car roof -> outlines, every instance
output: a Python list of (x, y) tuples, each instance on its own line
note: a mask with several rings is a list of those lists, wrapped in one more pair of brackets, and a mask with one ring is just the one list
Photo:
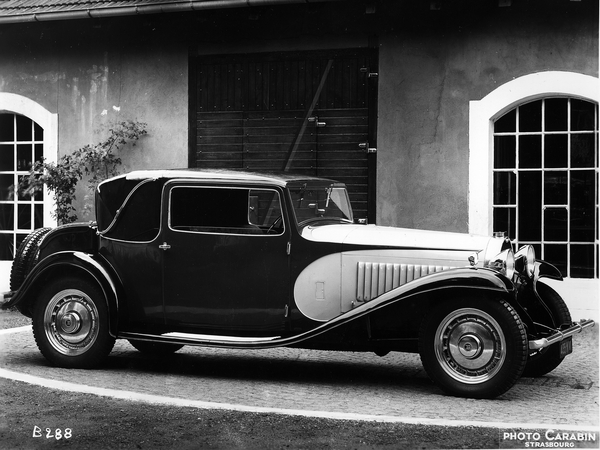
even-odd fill
[(335, 181), (324, 178), (284, 172), (264, 172), (244, 170), (226, 169), (211, 169), (189, 168), (187, 169), (163, 169), (141, 170), (134, 171), (122, 176), (129, 180), (164, 179), (186, 179), (218, 181), (232, 181), (255, 182), (266, 183), (281, 186), (286, 186), (289, 182), (317, 180), (333, 182)]

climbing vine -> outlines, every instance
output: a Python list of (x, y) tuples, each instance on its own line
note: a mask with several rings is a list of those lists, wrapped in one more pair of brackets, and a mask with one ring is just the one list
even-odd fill
[(56, 210), (53, 215), (60, 225), (74, 222), (79, 219), (73, 203), (76, 199), (76, 189), (79, 182), (84, 181), (86, 194), (84, 199), (83, 212), (85, 216), (92, 211), (95, 191), (99, 183), (111, 177), (118, 175), (122, 161), (119, 155), (122, 148), (127, 144), (134, 146), (139, 139), (146, 134), (146, 123), (131, 120), (127, 120), (116, 123), (109, 127), (107, 138), (99, 143), (82, 147), (69, 154), (62, 156), (57, 163), (42, 161), (37, 161), (31, 168), (28, 175), (21, 178), (18, 188), (21, 195), (32, 196), (46, 188), (51, 191), (56, 205)]

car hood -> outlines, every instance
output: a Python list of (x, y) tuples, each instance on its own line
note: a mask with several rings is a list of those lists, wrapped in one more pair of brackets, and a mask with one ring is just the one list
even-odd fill
[(311, 241), (320, 242), (338, 243), (344, 246), (363, 246), (387, 248), (399, 248), (449, 250), (458, 250), (478, 252), (485, 251), (491, 242), (497, 240), (487, 236), (479, 236), (460, 233), (432, 231), (370, 225), (338, 224), (334, 225), (308, 226), (302, 230), (302, 237)]

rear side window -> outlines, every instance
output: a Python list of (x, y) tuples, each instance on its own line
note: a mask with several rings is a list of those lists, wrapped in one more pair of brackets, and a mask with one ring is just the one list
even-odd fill
[(117, 214), (115, 222), (107, 231), (105, 236), (109, 238), (128, 241), (139, 242), (147, 242), (153, 240), (158, 234), (160, 228), (161, 196), (162, 184), (156, 181), (150, 181), (142, 184), (135, 189)]
[(281, 218), (281, 208), (278, 191), (266, 189), (206, 187), (190, 187), (176, 186), (170, 192), (169, 224), (170, 228), (176, 231), (229, 234), (274, 235), (283, 233), (283, 224)]

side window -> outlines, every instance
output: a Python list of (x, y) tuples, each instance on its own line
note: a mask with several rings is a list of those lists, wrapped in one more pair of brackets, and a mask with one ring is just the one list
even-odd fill
[(277, 191), (265, 189), (228, 188), (212, 187), (192, 187), (176, 186), (170, 192), (169, 224), (170, 228), (176, 231), (230, 234), (270, 235), (283, 233), (279, 195)]
[(158, 234), (160, 226), (161, 202), (161, 189), (162, 185), (156, 181), (151, 181), (143, 184), (135, 189), (118, 215), (114, 224), (106, 233), (106, 238), (137, 242), (147, 242), (153, 240)]

